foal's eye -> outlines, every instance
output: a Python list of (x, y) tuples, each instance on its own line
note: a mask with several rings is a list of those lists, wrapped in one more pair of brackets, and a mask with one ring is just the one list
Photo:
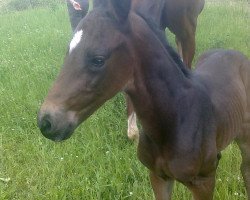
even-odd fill
[(105, 61), (105, 58), (102, 56), (94, 56), (96, 57), (92, 58), (91, 63), (92, 67), (96, 68), (100, 68), (104, 65)]

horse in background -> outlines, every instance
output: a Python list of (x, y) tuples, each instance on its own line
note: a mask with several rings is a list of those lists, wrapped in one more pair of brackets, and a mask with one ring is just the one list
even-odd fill
[(157, 200), (170, 200), (175, 179), (185, 185), (192, 193), (195, 200), (212, 200), (215, 183), (215, 176), (221, 153), (234, 139), (240, 148), (242, 157), (241, 169), (249, 200), (250, 198), (250, 62), (248, 58), (239, 52), (231, 50), (215, 50), (207, 52), (200, 57), (194, 72), (185, 67), (179, 57), (168, 44), (160, 31), (139, 13), (131, 12), (131, 0), (95, 0), (93, 10), (80, 23), (70, 44), (62, 70), (53, 85), (40, 109), (38, 116), (38, 124), (41, 131), (44, 136), (54, 141), (61, 141), (69, 138), (77, 127), (107, 101), (121, 91), (125, 91), (132, 100), (136, 113), (142, 125), (142, 131), (139, 138), (138, 151), (139, 160), (150, 170), (150, 180)]
[(136, 12), (148, 19), (150, 19), (160, 28), (164, 31), (167, 27), (176, 37), (176, 42), (178, 51), (185, 64), (190, 68), (191, 68), (195, 52), (195, 36), (197, 23), (197, 19), (199, 15), (204, 8), (205, 0), (132, 0), (132, 9)]

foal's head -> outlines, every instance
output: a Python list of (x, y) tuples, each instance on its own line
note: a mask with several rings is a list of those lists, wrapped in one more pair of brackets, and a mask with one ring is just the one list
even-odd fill
[(63, 67), (57, 79), (53, 85), (40, 110), (38, 117), (38, 122), (40, 129), (44, 136), (50, 139), (59, 141), (69, 138), (76, 127), (106, 101), (123, 89), (132, 77), (132, 73), (133, 57), (129, 41), (126, 36), (129, 35), (129, 24), (127, 19), (130, 9), (130, 0), (96, 0), (94, 3), (94, 8), (79, 24), (69, 45), (69, 49), (66, 55)]

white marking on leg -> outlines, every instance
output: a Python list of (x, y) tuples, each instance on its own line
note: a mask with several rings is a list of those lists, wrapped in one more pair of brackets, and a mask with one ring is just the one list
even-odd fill
[(76, 47), (80, 42), (82, 38), (83, 32), (83, 30), (78, 30), (80, 31), (77, 31), (73, 37), (72, 41), (70, 42), (70, 46), (69, 53), (71, 53)]
[(129, 138), (132, 139), (138, 140), (139, 136), (139, 130), (137, 126), (136, 120), (136, 116), (135, 112), (132, 112), (130, 116), (128, 118), (128, 131), (127, 133)]

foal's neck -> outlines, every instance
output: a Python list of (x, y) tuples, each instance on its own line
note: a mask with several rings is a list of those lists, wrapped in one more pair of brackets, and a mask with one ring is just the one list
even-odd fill
[(134, 70), (134, 88), (128, 91), (128, 92), (133, 102), (136, 112), (146, 134), (153, 140), (158, 143), (162, 143), (173, 140), (174, 134), (178, 119), (178, 108), (180, 98), (183, 98), (183, 91), (187, 88), (191, 86), (190, 81), (183, 73), (172, 58), (164, 46), (160, 42), (156, 36), (151, 30), (151, 32), (135, 35), (135, 40), (133, 41), (136, 48), (138, 63)]

